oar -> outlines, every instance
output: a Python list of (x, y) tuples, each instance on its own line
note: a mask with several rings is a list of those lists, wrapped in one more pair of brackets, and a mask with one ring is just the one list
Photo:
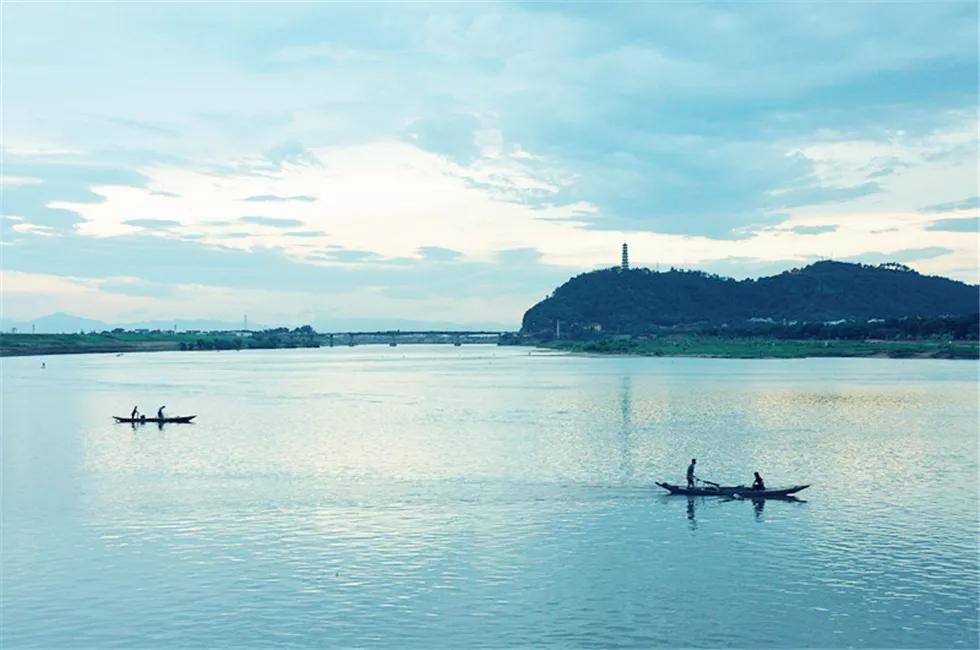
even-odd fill
[(702, 479), (697, 479), (704, 483), (720, 488), (720, 484), (710, 481)]

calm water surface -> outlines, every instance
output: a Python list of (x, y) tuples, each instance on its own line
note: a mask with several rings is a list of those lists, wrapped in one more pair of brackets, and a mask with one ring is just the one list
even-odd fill
[[(69, 356), (2, 360), (2, 647), (354, 646), (427, 647), (593, 646), (978, 647), (977, 365), (971, 362), (868, 360), (750, 360), (594, 358), (529, 354), (527, 349), (489, 347), (362, 347), (313, 350)], [(654, 480), (681, 481), (690, 457), (697, 456), (702, 477), (744, 483), (759, 469), (771, 485), (811, 482), (802, 502), (749, 502), (662, 496)], [(134, 403), (151, 412), (164, 403), (171, 414), (199, 414), (194, 425), (115, 425), (109, 416), (128, 414)]]

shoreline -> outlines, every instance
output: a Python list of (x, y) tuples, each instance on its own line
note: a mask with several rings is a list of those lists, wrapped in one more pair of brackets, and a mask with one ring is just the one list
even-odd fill
[[(711, 359), (774, 359), (857, 358), (882, 359), (932, 359), (970, 361), (980, 360), (980, 345), (970, 341), (939, 342), (927, 341), (849, 341), (722, 339), (706, 337), (683, 337), (650, 341), (611, 340), (592, 342), (571, 341), (558, 343), (546, 342), (524, 345), (506, 345), (501, 347), (535, 348), (548, 352), (593, 358), (626, 357), (702, 358)], [(320, 349), (321, 345), (297, 345), (221, 347), (189, 349), (180, 347), (180, 341), (166, 340), (120, 341), (116, 344), (72, 345), (51, 341), (46, 345), (12, 347), (4, 344), (3, 336), (0, 340), (0, 358), (93, 354), (125, 354), (167, 352), (235, 351), (289, 349)], [(406, 343), (398, 345), (452, 345), (448, 343)], [(387, 347), (384, 343), (370, 342), (360, 344), (355, 347), (375, 345)], [(75, 335), (25, 335), (30, 336), (79, 336)], [(465, 345), (489, 345), (485, 343), (469, 343)]]
[(973, 341), (944, 341), (918, 340), (896, 341), (870, 340), (816, 340), (741, 338), (727, 338), (691, 335), (681, 335), (650, 339), (606, 339), (595, 341), (544, 342), (538, 344), (542, 348), (588, 356), (721, 358), (730, 359), (862, 358), (980, 360), (980, 343)]
[(176, 334), (121, 332), (117, 333), (65, 334), (0, 334), (0, 357), (43, 356), (77, 354), (106, 354), (178, 351), (260, 349), (310, 347), (316, 347), (316, 340), (307, 335), (282, 334), (274, 336), (248, 338), (225, 334), (180, 333)]
[[(4, 334), (0, 333), (0, 358), (90, 354), (123, 354), (176, 351), (181, 352), (263, 350), (290, 349), (348, 348), (347, 343), (330, 345), (328, 335), (286, 333), (240, 337), (228, 333), (163, 335), (157, 334)], [(406, 341), (398, 342), (398, 346), (422, 344), (453, 345), (452, 341)], [(391, 343), (374, 338), (360, 342), (354, 347), (370, 345), (382, 345), (388, 347)], [(497, 346), (497, 342), (469, 341), (463, 345), (490, 345)]]

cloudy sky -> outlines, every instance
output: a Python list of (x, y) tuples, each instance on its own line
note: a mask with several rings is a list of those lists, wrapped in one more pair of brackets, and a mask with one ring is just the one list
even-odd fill
[(319, 325), (355, 318), (518, 324), (523, 311), (573, 274), (618, 262), (620, 243), (629, 241), (633, 265), (699, 268), (737, 277), (767, 275), (823, 258), (869, 262), (900, 261), (922, 272), (977, 282), (978, 6), (972, 2), (507, 4), (2, 4), (2, 266), (4, 318), (26, 320), (58, 310), (107, 321), (198, 318)]

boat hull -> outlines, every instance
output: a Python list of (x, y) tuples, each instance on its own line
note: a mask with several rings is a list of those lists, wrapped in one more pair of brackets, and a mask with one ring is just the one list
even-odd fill
[(789, 496), (806, 489), (810, 485), (799, 485), (783, 488), (771, 488), (763, 490), (754, 490), (746, 486), (725, 486), (696, 488), (692, 489), (682, 486), (658, 482), (656, 484), (672, 494), (691, 496), (719, 496), (753, 498), (776, 498)]
[(117, 423), (190, 423), (197, 415), (193, 415), (191, 416), (168, 417), (162, 418), (152, 418), (148, 417), (144, 418), (128, 418), (116, 416), (113, 416)]

